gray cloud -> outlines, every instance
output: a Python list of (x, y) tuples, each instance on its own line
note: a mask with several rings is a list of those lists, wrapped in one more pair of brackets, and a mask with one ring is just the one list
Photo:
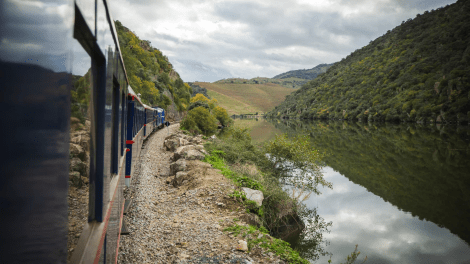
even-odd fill
[(154, 46), (163, 51), (171, 60), (196, 62), (216, 70), (212, 76), (210, 72), (199, 75), (194, 74), (196, 67), (181, 67), (179, 72), (184, 81), (194, 81), (194, 76), (203, 76), (206, 81), (221, 77), (221, 73), (229, 73), (225, 78), (232, 76), (248, 78), (259, 76), (270, 77), (289, 70), (311, 68), (321, 63), (332, 63), (340, 60), (398, 25), (403, 21), (414, 17), (419, 13), (455, 2), (455, 0), (436, 0), (432, 1), (414, 0), (385, 0), (381, 1), (363, 0), (352, 1), (348, 0), (340, 0), (320, 1), (325, 5), (311, 5), (312, 1), (293, 0), (276, 3), (264, 0), (248, 1), (194, 1), (184, 0), (148, 2), (142, 1), (116, 0), (111, 6), (114, 17), (137, 33), (139, 37), (150, 40)]

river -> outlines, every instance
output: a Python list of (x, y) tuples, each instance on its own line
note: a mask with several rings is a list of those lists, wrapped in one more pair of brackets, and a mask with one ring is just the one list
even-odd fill
[[(317, 196), (313, 195), (304, 202), (311, 208), (316, 207), (318, 214), (327, 221), (333, 223), (329, 233), (323, 235), (329, 243), (323, 248), (332, 254), (332, 263), (344, 262), (346, 256), (352, 252), (357, 244), (361, 253), (359, 259), (367, 258), (366, 263), (374, 264), (401, 263), (470, 263), (470, 128), (465, 126), (372, 123), (333, 121), (326, 122), (318, 121), (236, 120), (236, 124), (251, 128), (253, 141), (257, 143), (272, 139), (276, 134), (286, 133), (290, 136), (301, 134), (309, 134), (313, 145), (325, 154), (323, 172), (326, 180), (333, 183), (333, 189), (322, 189), (322, 194)], [(314, 263), (328, 263), (329, 257), (322, 257)]]

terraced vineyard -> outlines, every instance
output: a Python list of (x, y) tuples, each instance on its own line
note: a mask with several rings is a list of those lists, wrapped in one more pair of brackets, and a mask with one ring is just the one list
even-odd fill
[(195, 82), (195, 84), (207, 89), (210, 97), (218, 99), (219, 105), (227, 109), (229, 115), (238, 114), (246, 114), (250, 113), (254, 115), (257, 111), (260, 114), (271, 110), (285, 100), (286, 95), (287, 95), (296, 90), (295, 89), (283, 87), (283, 86), (271, 83), (258, 84), (228, 83), (217, 83)]

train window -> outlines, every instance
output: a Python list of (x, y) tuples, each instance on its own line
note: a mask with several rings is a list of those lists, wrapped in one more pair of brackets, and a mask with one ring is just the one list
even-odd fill
[(67, 245), (69, 250), (67, 250), (67, 262), (70, 263), (72, 256), (72, 249), (76, 248), (78, 243), (78, 238), (81, 234), (88, 220), (90, 181), (89, 182), (90, 160), (91, 152), (93, 148), (90, 143), (92, 124), (92, 108), (90, 94), (93, 89), (95, 82), (89, 48), (91, 44), (87, 39), (92, 39), (91, 31), (86, 25), (84, 19), (81, 15), (80, 10), (76, 7), (76, 22), (74, 28), (74, 35), (76, 39), (71, 42), (73, 56), (72, 61), (71, 113), (70, 144), (70, 161), (69, 186), (67, 199), (68, 201), (68, 228)]
[(112, 175), (118, 174), (119, 152), (119, 141), (120, 143), (119, 135), (120, 137), (119, 115), (120, 95), (119, 93), (120, 89), (119, 84), (116, 78), (114, 76), (113, 80), (112, 101), (112, 126), (113, 126), (112, 130), (112, 134), (111, 163), (111, 171)]

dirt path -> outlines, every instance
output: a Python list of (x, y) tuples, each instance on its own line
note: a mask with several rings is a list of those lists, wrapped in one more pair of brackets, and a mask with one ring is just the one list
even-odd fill
[[(234, 220), (241, 224), (238, 220), (243, 216), (243, 209), (232, 199), (227, 196), (236, 187), (209, 164), (198, 161), (189, 161), (187, 170), (190, 177), (180, 186), (176, 188), (169, 184), (170, 152), (163, 149), (163, 142), (168, 133), (166, 128), (154, 134), (146, 143), (141, 158), (142, 162), (138, 174), (133, 181), (133, 187), (128, 190), (125, 195), (133, 198), (133, 205), (124, 219), (131, 234), (121, 237), (119, 259), (119, 263), (285, 263), (269, 254), (254, 250), (250, 254), (236, 249), (241, 238), (223, 232), (223, 228), (234, 224)], [(170, 133), (176, 132), (179, 128), (179, 124), (170, 126)]]

